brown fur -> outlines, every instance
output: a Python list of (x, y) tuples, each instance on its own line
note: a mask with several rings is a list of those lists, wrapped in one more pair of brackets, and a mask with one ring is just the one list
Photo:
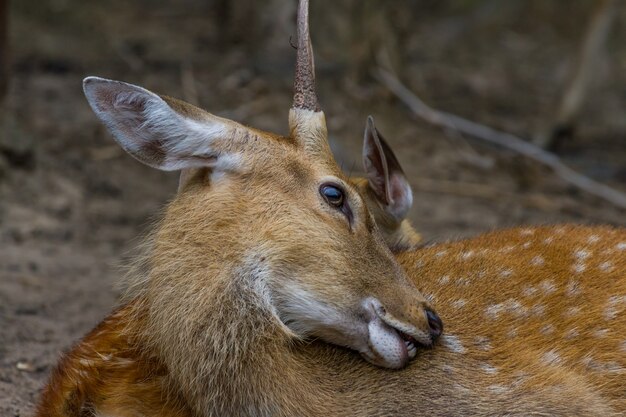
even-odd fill
[[(305, 415), (388, 416), (512, 415), (615, 416), (626, 413), (624, 336), (626, 304), (607, 304), (612, 296), (626, 294), (626, 285), (621, 273), (626, 266), (626, 254), (620, 244), (626, 242), (626, 231), (602, 227), (566, 226), (509, 230), (491, 233), (477, 238), (400, 253), (397, 257), (423, 291), (431, 294), (447, 322), (447, 334), (435, 349), (422, 351), (415, 362), (401, 371), (387, 371), (370, 365), (350, 351), (319, 342), (305, 343), (287, 340), (259, 315), (253, 326), (219, 325), (228, 309), (223, 303), (214, 313), (216, 322), (195, 351), (176, 345), (178, 357), (169, 373), (148, 358), (159, 350), (150, 342), (137, 351), (131, 333), (150, 340), (141, 329), (128, 333), (111, 324), (133, 318), (129, 329), (143, 326), (141, 298), (131, 301), (127, 308), (135, 310), (135, 315), (117, 313), (99, 327), (110, 327), (108, 332), (96, 329), (62, 363), (46, 390), (38, 416), (58, 416), (48, 412), (58, 387), (74, 367), (82, 369), (78, 359), (85, 346), (95, 346), (94, 334), (105, 346), (89, 358), (98, 363), (81, 379), (92, 406), (104, 410), (97, 402), (104, 390), (126, 407), (118, 415), (155, 415), (145, 411), (178, 404), (171, 415)], [(105, 344), (134, 346), (117, 351), (134, 352), (134, 368), (112, 367), (101, 357), (114, 350)], [(208, 356), (213, 342), (233, 339), (238, 344), (221, 348), (222, 358)], [(198, 399), (207, 408), (184, 409), (176, 399)], [(588, 251), (584, 273), (577, 275), (571, 268), (577, 264), (581, 251)], [(92, 370), (102, 369), (112, 373), (99, 385), (91, 378)], [(127, 382), (143, 371), (143, 386), (137, 387)], [(578, 307), (582, 310), (568, 318), (571, 307)], [(577, 328), (579, 335), (572, 338), (572, 328)], [(170, 381), (166, 390), (162, 378)]]

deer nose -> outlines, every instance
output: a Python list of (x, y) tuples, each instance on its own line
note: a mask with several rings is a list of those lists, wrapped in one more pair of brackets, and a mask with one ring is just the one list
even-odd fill
[(443, 323), (439, 316), (432, 310), (426, 308), (426, 314), (431, 335), (433, 339), (437, 339), (441, 335), (443, 331)]

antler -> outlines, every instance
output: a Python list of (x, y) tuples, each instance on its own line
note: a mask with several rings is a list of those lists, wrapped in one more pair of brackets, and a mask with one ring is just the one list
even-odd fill
[(294, 87), (294, 102), (289, 114), (289, 125), (292, 138), (303, 147), (306, 152), (318, 154), (331, 155), (330, 149), (328, 144), (325, 117), (319, 105), (315, 89), (315, 76), (313, 52), (309, 33), (308, 16), (309, 0), (299, 0), (297, 23), (298, 38), (297, 43), (297, 54)]
[(300, 0), (297, 15), (297, 52), (294, 87), (294, 95), (293, 108), (309, 110), (317, 112), (321, 111), (315, 90), (315, 70), (313, 53), (309, 31), (308, 16), (308, 12), (309, 0)]

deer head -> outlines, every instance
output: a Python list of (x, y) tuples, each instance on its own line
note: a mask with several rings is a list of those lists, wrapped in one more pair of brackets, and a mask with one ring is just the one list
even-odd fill
[[(416, 344), (431, 345), (443, 330), (440, 319), (410, 281), (390, 253), (360, 193), (341, 172), (329, 151), (324, 114), (320, 109), (315, 92), (313, 56), (308, 32), (307, 1), (301, 1), (298, 12), (298, 42), (294, 102), (289, 116), (290, 138), (263, 132), (211, 114), (176, 99), (158, 95), (132, 84), (92, 77), (84, 80), (84, 91), (94, 111), (125, 150), (141, 162), (161, 170), (183, 170), (179, 191), (156, 233), (150, 260), (151, 271), (141, 284), (151, 328), (175, 349), (194, 343), (226, 309), (241, 318), (251, 311), (264, 317), (264, 325), (271, 322), (287, 338), (314, 337), (359, 351), (370, 362), (387, 368), (403, 368), (416, 353)], [(252, 332), (258, 331), (249, 321), (228, 324)]]

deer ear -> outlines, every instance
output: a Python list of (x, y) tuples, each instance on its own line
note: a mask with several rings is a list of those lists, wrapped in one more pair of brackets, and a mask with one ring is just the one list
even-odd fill
[[(152, 167), (167, 171), (203, 167), (216, 167), (219, 159), (224, 159), (224, 142), (234, 137), (237, 130), (246, 128), (234, 122), (214, 116), (189, 104), (167, 97), (161, 97), (143, 88), (122, 82), (93, 77), (87, 77), (82, 84), (89, 103), (96, 114), (106, 126), (123, 149), (138, 160)], [(231, 154), (227, 164), (232, 170), (235, 159)]]
[(364, 135), (363, 154), (363, 163), (369, 185), (386, 212), (400, 222), (405, 218), (412, 205), (413, 200), (411, 187), (394, 153), (377, 130), (372, 116), (368, 116)]

